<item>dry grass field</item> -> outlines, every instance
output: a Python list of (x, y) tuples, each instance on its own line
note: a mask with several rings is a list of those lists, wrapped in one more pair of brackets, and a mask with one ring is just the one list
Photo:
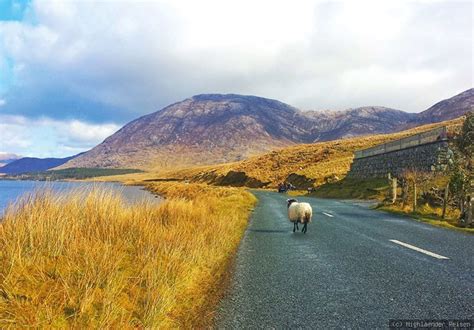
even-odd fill
[(210, 187), (198, 184), (154, 183), (148, 189), (167, 196), (166, 200), (158, 205), (143, 204), (126, 206), (120, 197), (109, 191), (97, 190), (85, 193), (80, 191), (60, 196), (47, 191), (24, 198), (16, 207), (9, 207), (0, 223), (0, 328), (50, 327), (95, 328), (148, 328), (205, 327), (211, 324), (216, 300), (222, 292), (222, 282), (246, 226), (249, 214), (256, 200), (249, 192), (236, 188)]
[[(450, 121), (422, 126), (396, 133), (357, 137), (319, 143), (298, 145), (277, 150), (247, 159), (240, 162), (163, 171), (153, 171), (127, 175), (106, 177), (100, 179), (105, 180), (126, 182), (132, 184), (138, 184), (155, 180), (182, 180), (219, 185), (244, 186), (274, 188), (281, 182), (288, 180), (291, 175), (299, 188), (305, 188), (309, 186), (320, 186), (329, 181), (336, 181), (342, 179), (348, 171), (353, 158), (354, 151), (367, 148), (379, 144), (406, 137), (421, 132), (445, 125), (451, 130), (458, 129), (462, 123), (462, 119), (456, 119)], [(231, 176), (232, 172), (243, 174)]]

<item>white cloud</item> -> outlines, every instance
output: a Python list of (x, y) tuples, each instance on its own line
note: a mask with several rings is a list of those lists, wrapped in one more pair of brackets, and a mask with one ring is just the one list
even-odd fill
[[(204, 0), (200, 1), (155, 1), (137, 2), (115, 1), (92, 2), (86, 1), (34, 1), (30, 10), (36, 24), (20, 23), (0, 23), (0, 54), (4, 54), (13, 60), (17, 99), (31, 94), (31, 102), (22, 107), (29, 117), (36, 114), (54, 117), (85, 118), (90, 121), (121, 116), (119, 121), (129, 120), (194, 94), (211, 92), (252, 94), (275, 98), (306, 109), (341, 108), (363, 105), (379, 104), (411, 111), (420, 111), (440, 100), (472, 87), (472, 2), (428, 1), (296, 1), (228, 1)], [(36, 107), (38, 99), (51, 98), (51, 92), (60, 88), (69, 92), (72, 106)], [(108, 105), (107, 110), (89, 110), (81, 106), (81, 99)], [(21, 111), (9, 97), (11, 111)], [(100, 111), (108, 111), (105, 115), (98, 116)]]
[(116, 132), (121, 127), (117, 125), (109, 123), (107, 124), (92, 124), (84, 122), (78, 120), (64, 121), (53, 120), (48, 118), (45, 118), (35, 121), (38, 126), (49, 128), (55, 131), (60, 140), (66, 143), (77, 145), (78, 144), (86, 146), (92, 146), (101, 142), (107, 137)]
[(1, 99), (0, 97), (0, 107), (4, 106), (5, 104), (6, 106), (6, 100), (5, 99)]
[(93, 124), (76, 120), (66, 121), (53, 120), (49, 118), (31, 119), (21, 116), (0, 115), (0, 153), (13, 152), (31, 156), (42, 157), (63, 157), (72, 155), (89, 149), (101, 142), (107, 137), (119, 129), (118, 125), (110, 123), (106, 124)]
[(4, 152), (11, 152), (22, 153), (19, 151), (30, 147), (32, 144), (32, 138), (29, 134), (29, 130), (28, 126), (23, 125), (21, 119), (16, 116), (0, 116), (0, 150)]
[(10, 160), (15, 159), (22, 157), (18, 155), (13, 153), (1, 152), (0, 150), (0, 165), (1, 167), (2, 161)]
[(114, 124), (109, 124), (93, 125), (84, 123), (77, 120), (74, 120), (68, 123), (68, 129), (67, 131), (72, 139), (83, 142), (96, 143), (103, 140), (114, 133), (120, 128)]

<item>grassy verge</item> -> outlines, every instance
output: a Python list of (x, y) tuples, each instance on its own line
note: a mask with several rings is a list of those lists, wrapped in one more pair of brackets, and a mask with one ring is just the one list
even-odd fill
[[(317, 188), (314, 192), (310, 194), (312, 196), (326, 198), (351, 199), (374, 200), (382, 202), (388, 194), (389, 188), (388, 179), (375, 179), (359, 180), (346, 178), (340, 181), (323, 185)], [(376, 209), (396, 214), (408, 216), (416, 220), (431, 224), (436, 226), (465, 232), (474, 233), (474, 228), (464, 228), (459, 226), (457, 222), (459, 215), (459, 211), (448, 209), (446, 220), (441, 218), (442, 211), (440, 207), (435, 208), (428, 205), (419, 205), (417, 212), (412, 212), (411, 206), (407, 206), (403, 207), (400, 203), (387, 205), (380, 203)]]
[(474, 233), (474, 228), (468, 228), (460, 227), (457, 222), (458, 212), (452, 212), (448, 213), (448, 217), (446, 219), (442, 219), (440, 215), (441, 209), (434, 209), (428, 206), (421, 206), (417, 212), (412, 212), (411, 208), (407, 207), (404, 208), (399, 205), (395, 204), (396, 205), (380, 205), (377, 209), (391, 213), (401, 215), (408, 216), (415, 220), (427, 223), (436, 226), (469, 233)]
[(325, 184), (317, 188), (311, 195), (318, 197), (345, 199), (370, 199), (383, 200), (384, 196), (389, 188), (388, 179), (376, 179), (358, 180), (345, 178), (345, 179), (332, 183)]
[(238, 188), (214, 188), (203, 185), (168, 183), (153, 183), (148, 189), (168, 196), (167, 200), (158, 205), (143, 204), (127, 206), (119, 197), (108, 191), (80, 192), (59, 196), (47, 191), (25, 199), (17, 207), (8, 209), (0, 225), (0, 327), (71, 327), (75, 328), (132, 327), (205, 327), (213, 320), (212, 307), (221, 291), (219, 287), (245, 229), (250, 212), (256, 200), (250, 193)]

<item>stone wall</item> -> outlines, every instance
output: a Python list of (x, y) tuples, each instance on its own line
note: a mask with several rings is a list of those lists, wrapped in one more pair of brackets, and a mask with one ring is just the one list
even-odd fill
[[(352, 178), (368, 178), (387, 177), (388, 173), (397, 176), (406, 170), (414, 170), (426, 172), (444, 169), (451, 155), (445, 133), (445, 130), (438, 129), (407, 138), (395, 141), (368, 149), (356, 152), (354, 159), (347, 177)], [(386, 150), (392, 150), (387, 152)]]

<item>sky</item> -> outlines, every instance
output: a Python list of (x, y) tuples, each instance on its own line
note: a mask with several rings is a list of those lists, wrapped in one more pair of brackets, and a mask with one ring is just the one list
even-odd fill
[(303, 110), (343, 109), (369, 105), (380, 105), (412, 112), (419, 112), (441, 100), (473, 87), (473, 1), (412, 1), (394, 0), (380, 1), (246, 0), (68, 1), (36, 1), (0, 0), (0, 152), (40, 157), (64, 157), (89, 149), (133, 119), (194, 95), (205, 93), (232, 93), (256, 95), (280, 100)]

